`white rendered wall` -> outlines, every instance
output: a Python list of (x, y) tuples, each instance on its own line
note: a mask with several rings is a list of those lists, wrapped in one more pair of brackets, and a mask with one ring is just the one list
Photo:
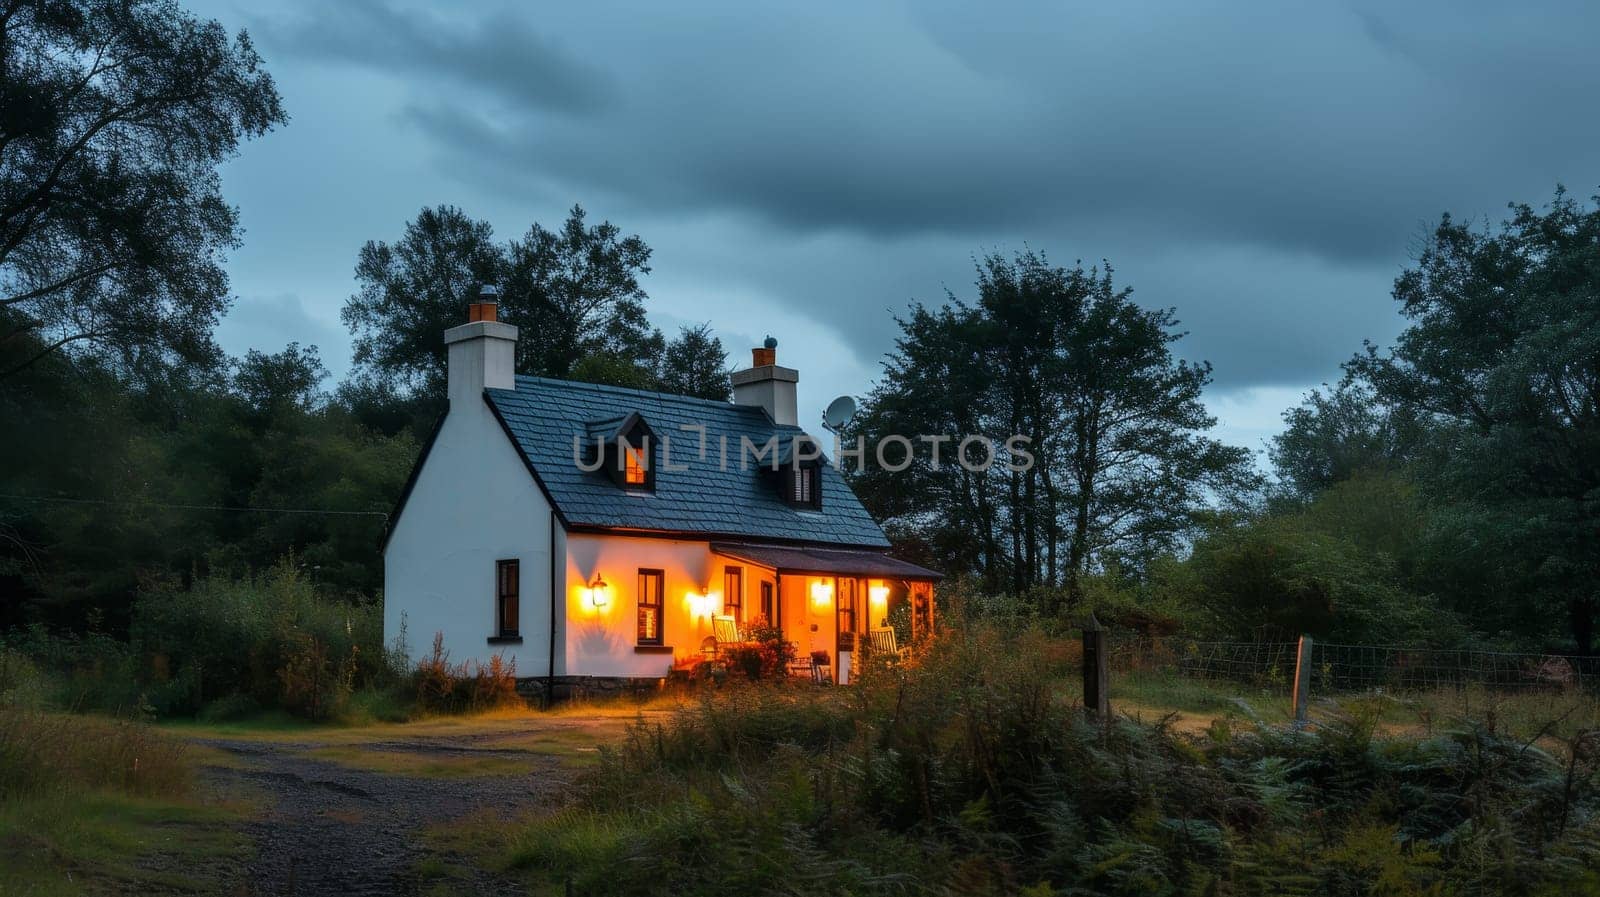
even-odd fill
[[(684, 659), (698, 654), (701, 641), (711, 634), (710, 613), (722, 614), (721, 559), (712, 556), (707, 542), (576, 533), (567, 538), (566, 609), (566, 668), (575, 676), (663, 677), (672, 666), (675, 658)], [(663, 646), (672, 651), (637, 651), (638, 572), (642, 567), (663, 570)], [(607, 585), (603, 607), (590, 604), (587, 586), (598, 575)]]
[[(435, 632), (443, 634), (445, 647), (454, 662), (472, 659), (484, 661), (497, 652), (514, 661), (518, 677), (547, 676), (550, 653), (550, 546), (552, 521), (549, 504), (480, 394), (453, 402), (385, 549), (384, 627), (386, 643), (393, 644), (404, 622), (408, 654), (414, 660), (429, 653)], [(489, 644), (496, 633), (495, 562), (508, 558), (520, 561), (519, 644)], [(564, 655), (557, 645), (555, 675), (564, 675)], [(563, 534), (557, 524), (557, 554), (564, 554)]]

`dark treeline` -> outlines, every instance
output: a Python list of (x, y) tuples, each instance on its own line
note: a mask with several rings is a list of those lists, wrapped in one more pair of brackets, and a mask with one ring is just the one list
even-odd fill
[(1244, 453), (1204, 437), (1213, 422), (1199, 401), (1210, 368), (1173, 360), (1168, 346), (1180, 335), (1171, 312), (1137, 308), (1108, 271), (1053, 267), (1035, 252), (980, 260), (974, 300), (911, 309), (893, 354), (852, 435), (947, 434), (1025, 435), (1037, 465), (1026, 473), (1000, 466), (979, 475), (954, 464), (948, 443), (938, 471), (925, 444), (906, 473), (889, 475), (869, 464), (854, 476), (864, 500), (886, 521), (902, 550), (950, 572), (972, 575), (986, 590), (1018, 593), (1032, 612), (1081, 616), (1088, 611), (1232, 638), (1290, 638), (1301, 633), (1369, 643), (1467, 644), (1593, 654), (1600, 592), (1600, 208), (1559, 193), (1542, 211), (1519, 204), (1499, 228), (1471, 227), (1444, 217), (1393, 290), (1408, 325), (1391, 350), (1368, 345), (1345, 365), (1345, 377), (1289, 411), (1268, 452), (1275, 477), (1258, 481)]

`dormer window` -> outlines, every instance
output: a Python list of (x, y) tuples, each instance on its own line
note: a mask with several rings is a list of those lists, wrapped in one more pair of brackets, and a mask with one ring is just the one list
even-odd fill
[(808, 508), (819, 508), (821, 502), (820, 475), (819, 471), (824, 463), (820, 445), (808, 436), (800, 434), (781, 442), (774, 460), (778, 496), (790, 505)]
[(653, 491), (655, 484), (655, 453), (657, 449), (657, 439), (650, 427), (636, 411), (623, 416), (590, 422), (586, 425), (591, 449), (584, 470), (603, 470), (617, 486), (633, 491)]
[(787, 499), (791, 504), (815, 507), (820, 506), (820, 491), (818, 487), (818, 468), (814, 466), (794, 466), (784, 472), (787, 480)]

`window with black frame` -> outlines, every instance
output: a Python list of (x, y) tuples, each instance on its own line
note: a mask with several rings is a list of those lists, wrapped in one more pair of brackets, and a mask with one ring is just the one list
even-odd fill
[(638, 574), (637, 609), (637, 644), (641, 646), (659, 646), (663, 644), (664, 632), (663, 598), (664, 590), (664, 572), (656, 569), (639, 569)]
[(802, 506), (815, 507), (820, 506), (820, 499), (818, 477), (818, 468), (811, 466), (796, 466), (789, 469), (787, 487), (785, 497), (789, 503)]
[(743, 592), (742, 587), (742, 568), (735, 566), (726, 566), (724, 573), (724, 614), (732, 617), (738, 621), (743, 622), (742, 603)]
[(520, 569), (519, 560), (501, 560), (496, 562), (496, 635), (504, 639), (519, 636)]
[(763, 580), (760, 584), (760, 614), (769, 626), (778, 626), (776, 614), (774, 591), (774, 582)]

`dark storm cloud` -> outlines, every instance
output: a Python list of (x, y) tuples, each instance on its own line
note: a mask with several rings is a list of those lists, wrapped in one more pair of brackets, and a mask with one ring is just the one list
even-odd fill
[(511, 102), (527, 104), (527, 108), (574, 114), (602, 107), (610, 91), (603, 71), (570, 54), (558, 41), (530, 27), (522, 18), (504, 11), (459, 18), (399, 9), (377, 0), (340, 0), (317, 6), (314, 12), (298, 18), (268, 19), (258, 25), (268, 43), (295, 56), (339, 59), (417, 76), (443, 76), (473, 87), (490, 89)]
[(1144, 303), (1177, 306), (1190, 332), (1184, 351), (1216, 362), (1219, 384), (1302, 383), (1328, 378), (1364, 337), (1387, 338), (1396, 325), (1386, 291), (1416, 233), (1442, 211), (1498, 217), (1508, 199), (1539, 201), (1562, 179), (1584, 194), (1600, 179), (1600, 118), (1585, 112), (1600, 89), (1590, 45), (1600, 12), (1586, 5), (1079, 4), (855, 4), (821, 15), (815, 6), (660, 4), (540, 7), (524, 12), (456, 10), (435, 18), (367, 2), (350, 9), (336, 4), (256, 29), (276, 47), (381, 72), (403, 86), (396, 111), (437, 153), (439, 169), (484, 194), (600, 206), (651, 241), (662, 261), (715, 242), (700, 264), (835, 328), (861, 352), (884, 351), (894, 326), (879, 310), (942, 297), (941, 284), (969, 295), (971, 253), (993, 246), (1047, 248), (1060, 262), (1111, 257)]

